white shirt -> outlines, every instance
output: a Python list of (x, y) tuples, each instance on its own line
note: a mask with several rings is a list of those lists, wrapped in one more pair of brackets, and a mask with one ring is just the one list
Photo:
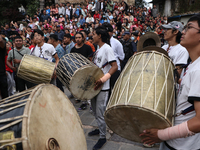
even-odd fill
[(114, 56), (115, 55), (118, 67), (118, 70), (121, 70), (120, 60), (124, 60), (125, 54), (124, 53), (122, 44), (116, 39), (112, 37), (111, 36), (110, 43), (112, 48), (114, 52)]
[[(183, 110), (184, 110), (192, 105), (190, 102), (194, 102), (194, 100), (200, 101), (200, 83), (199, 79), (200, 75), (200, 56), (199, 58), (189, 65), (184, 76), (183, 77), (180, 86), (177, 100), (176, 105), (176, 113), (182, 112), (180, 111)], [(200, 149), (200, 133), (197, 133), (193, 136), (192, 136), (185, 138), (180, 138), (172, 140), (167, 141), (168, 144), (172, 147), (179, 150), (193, 150)], [(189, 120), (195, 117), (196, 113), (197, 112), (193, 111), (191, 112), (190, 112), (185, 115), (181, 115), (177, 117), (175, 117), (175, 121), (174, 124), (177, 125)]]
[(67, 8), (66, 11), (66, 15), (70, 16), (70, 8)]
[(39, 48), (38, 45), (35, 47), (36, 48), (32, 50), (31, 55), (32, 55), (43, 58), (51, 62), (52, 62), (53, 57), (56, 53), (56, 51), (53, 45), (46, 43), (45, 42), (41, 48), (41, 52), (40, 50), (40, 46)]
[(86, 20), (87, 23), (94, 22), (94, 18), (92, 17), (88, 18), (90, 17), (87, 17)]
[[(107, 44), (106, 43), (100, 48), (98, 48), (94, 55), (94, 57), (93, 62), (102, 70), (104, 74), (108, 73), (111, 67), (111, 65), (109, 63), (112, 62), (116, 61), (116, 59), (114, 55), (113, 49)], [(106, 81), (103, 86), (102, 90), (109, 90), (110, 88), (110, 79)], [(104, 67), (103, 67), (107, 62), (108, 64)]]
[[(187, 64), (187, 59), (188, 61), (189, 56), (188, 52), (185, 47), (184, 47), (179, 44), (178, 44), (174, 46), (170, 46), (169, 51), (168, 49), (168, 54), (172, 61), (173, 61), (174, 65), (183, 64)], [(162, 48), (166, 50), (166, 52), (169, 46), (169, 44), (165, 45), (162, 47)]]

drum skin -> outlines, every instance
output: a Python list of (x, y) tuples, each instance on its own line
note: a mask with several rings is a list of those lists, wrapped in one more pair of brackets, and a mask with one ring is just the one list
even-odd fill
[(24, 55), (21, 61), (20, 65), (18, 69), (17, 76), (23, 79), (36, 84), (46, 83), (50, 83), (51, 80), (54, 72), (55, 67), (55, 63), (51, 62), (48, 61), (42, 58), (30, 55)]
[[(61, 92), (58, 88), (53, 85), (47, 84), (48, 85), (42, 84), (31, 90), (20, 93), (9, 98), (9, 99), (17, 97), (26, 92), (29, 92), (30, 94), (25, 105), (23, 116), (27, 116), (22, 118), (22, 127), (21, 131), (22, 139), (23, 150), (66, 150), (75, 150), (80, 149), (87, 150), (86, 139), (82, 127), (81, 121), (78, 114), (73, 105), (63, 92)], [(15, 117), (14, 115), (9, 117)]]
[(141, 142), (142, 138), (138, 136), (146, 129), (153, 129), (151, 128), (161, 129), (169, 127), (173, 124), (173, 116), (175, 109), (175, 97), (174, 76), (173, 74), (174, 66), (172, 62), (168, 57), (161, 53), (154, 51), (143, 51), (145, 52), (140, 52), (131, 57), (128, 62), (116, 83), (113, 90), (105, 112), (105, 120), (109, 128), (117, 134), (127, 139), (132, 141)]
[(61, 82), (65, 85), (75, 98), (79, 99), (80, 100), (89, 100), (96, 96), (101, 90), (102, 86), (97, 90), (94, 90), (95, 84), (95, 82), (105, 75), (104, 74), (102, 70), (96, 66), (96, 65), (80, 54), (75, 53), (71, 53), (63, 56), (60, 60), (57, 66), (56, 70), (57, 76)]

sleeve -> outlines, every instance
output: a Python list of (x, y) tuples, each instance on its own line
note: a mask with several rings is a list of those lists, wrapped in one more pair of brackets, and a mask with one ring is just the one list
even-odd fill
[(193, 101), (200, 101), (200, 84), (199, 80), (200, 74), (200, 70), (196, 70), (198, 71), (191, 72), (190, 75), (190, 80), (191, 82), (189, 90), (188, 98), (188, 102), (192, 104), (195, 102)]
[(106, 52), (107, 60), (109, 63), (116, 62), (116, 60), (113, 49), (110, 47), (106, 49)]
[(120, 60), (124, 60), (125, 54), (124, 53), (122, 44), (118, 41), (117, 42), (117, 51), (118, 57)]
[(50, 50), (50, 51), (53, 57), (56, 53), (57, 53), (54, 47), (51, 45)]
[(13, 50), (10, 50), (8, 54), (7, 60), (12, 60), (13, 56)]
[(87, 57), (92, 57), (93, 53), (92, 49), (89, 45), (88, 47), (87, 50), (88, 48), (87, 53)]
[(175, 66), (176, 65), (183, 64), (187, 64), (187, 61), (189, 57), (189, 55), (186, 49), (185, 48), (181, 51), (180, 52), (178, 56), (177, 57)]

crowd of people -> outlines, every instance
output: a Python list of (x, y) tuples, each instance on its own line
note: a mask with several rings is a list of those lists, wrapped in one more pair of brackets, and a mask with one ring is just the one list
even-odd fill
[[(55, 62), (57, 67), (60, 58), (69, 53), (77, 53), (81, 54), (90, 60), (104, 71), (104, 76), (95, 83), (95, 90), (103, 85), (101, 92), (91, 100), (91, 106), (98, 124), (99, 129), (89, 132), (88, 136), (101, 135), (98, 141), (93, 148), (95, 150), (100, 149), (106, 142), (106, 124), (103, 116), (105, 111), (106, 105), (108, 101), (110, 92), (120, 74), (130, 57), (134, 55), (137, 51), (137, 44), (141, 36), (145, 35), (146, 32), (154, 32), (160, 37), (163, 48), (167, 51), (175, 66), (180, 79), (177, 82), (181, 84), (186, 72), (183, 68), (189, 64), (188, 61), (189, 55), (186, 49), (191, 47), (183, 37), (182, 45), (180, 45), (182, 34), (188, 32), (192, 29), (200, 30), (200, 25), (196, 23), (200, 19), (198, 15), (191, 20), (191, 23), (184, 28), (181, 22), (173, 22), (168, 24), (167, 17), (160, 15), (155, 5), (151, 8), (130, 6), (123, 0), (119, 3), (105, 0), (92, 1), (87, 2), (87, 5), (81, 4), (74, 5), (69, 3), (49, 6), (38, 12), (32, 17), (27, 14), (23, 20), (19, 22), (10, 22), (1, 27), (0, 44), (1, 61), (0, 62), (0, 85), (1, 97), (5, 98), (14, 94), (13, 86), (19, 92), (36, 85), (18, 77), (16, 73), (22, 58), (26, 54), (28, 54), (45, 59), (50, 62)], [(171, 140), (163, 146), (165, 150), (170, 147), (180, 147), (181, 143), (173, 139), (180, 138), (193, 135), (199, 131), (192, 121), (188, 122), (189, 126), (184, 121), (184, 128), (181, 121), (176, 120), (175, 125), (181, 124), (184, 129), (183, 134), (174, 135), (176, 128), (173, 128), (173, 131), (165, 130), (147, 130), (140, 136), (146, 136), (143, 141), (149, 146), (158, 142)], [(180, 85), (180, 88), (190, 95), (190, 100), (187, 104), (195, 102), (195, 106), (200, 105), (196, 102), (195, 97), (199, 100), (199, 95), (194, 92), (188, 92), (188, 88), (182, 87), (185, 85)], [(64, 91), (62, 83), (56, 76), (55, 70), (51, 83), (57, 86), (60, 90)], [(196, 48), (196, 54), (190, 56), (193, 62), (197, 59), (195, 56), (200, 56)], [(179, 97), (184, 97), (176, 107), (187, 101), (184, 96), (179, 93)], [(83, 110), (87, 108), (87, 103), (83, 102), (79, 108)], [(188, 138), (190, 143), (192, 138), (193, 142), (198, 135)], [(195, 114), (194, 112), (188, 117), (192, 120)], [(185, 147), (189, 148), (193, 144), (183, 145)], [(185, 81), (183, 82), (190, 87), (190, 84)], [(166, 132), (170, 132), (170, 136), (166, 136)], [(193, 44), (198, 46), (198, 40)], [(192, 146), (200, 148), (198, 144)], [(167, 41), (168, 45), (163, 46)], [(195, 24), (195, 28), (190, 26)], [(196, 36), (198, 39), (198, 34), (194, 33)], [(178, 129), (177, 132), (183, 132)], [(197, 76), (193, 79), (197, 80)], [(181, 107), (176, 110), (183, 109)], [(183, 120), (189, 120), (184, 118)]]

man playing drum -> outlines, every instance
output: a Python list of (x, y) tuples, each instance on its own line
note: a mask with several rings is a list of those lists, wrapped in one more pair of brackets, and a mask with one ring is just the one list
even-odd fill
[[(52, 62), (53, 58), (55, 58), (56, 66), (59, 61), (59, 58), (55, 49), (53, 45), (46, 43), (44, 43), (44, 34), (41, 30), (37, 29), (35, 31), (34, 29), (34, 34), (35, 40), (37, 44), (35, 48), (31, 51), (31, 55), (33, 55), (39, 57), (40, 57), (49, 61)], [(55, 80), (52, 80), (51, 83), (55, 85)], [(54, 71), (54, 75), (55, 77), (55, 73)]]
[(182, 35), (180, 44), (186, 48), (189, 53), (192, 62), (191, 63), (186, 70), (181, 81), (179, 90), (178, 97), (176, 104), (176, 110), (174, 126), (162, 130), (160, 129), (150, 129), (144, 130), (140, 136), (144, 136), (142, 141), (147, 144), (151, 144), (158, 143), (164, 141), (161, 145), (160, 150), (172, 150), (176, 149), (181, 150), (193, 150), (200, 149), (200, 141), (199, 143), (200, 136), (199, 131), (200, 133), (200, 84), (199, 80), (200, 74), (200, 66), (199, 68), (200, 60), (200, 14), (191, 17), (188, 22), (184, 30), (182, 31)]
[[(16, 36), (14, 40), (15, 48), (11, 50), (10, 49), (7, 59), (7, 63), (8, 67), (12, 69), (15, 73), (16, 75), (17, 71), (17, 70), (21, 61), (22, 57), (26, 54), (30, 54), (30, 49), (23, 46), (23, 42), (22, 37), (18, 36), (17, 37)], [(26, 88), (27, 85), (27, 88), (30, 88), (34, 86), (35, 85), (21, 78), (17, 77), (15, 77), (16, 87), (17, 90), (19, 90), (19, 92), (24, 91)], [(11, 62), (14, 61), (14, 66), (12, 66)]]
[(93, 150), (97, 150), (101, 148), (106, 142), (106, 124), (103, 116), (105, 111), (107, 102), (108, 100), (110, 85), (110, 81), (109, 80), (112, 74), (113, 74), (117, 71), (118, 67), (117, 65), (115, 56), (113, 51), (111, 47), (107, 44), (110, 41), (108, 32), (107, 31), (104, 27), (97, 27), (93, 33), (93, 37), (94, 43), (98, 45), (99, 47), (96, 52), (93, 58), (93, 62), (100, 68), (101, 68), (104, 73), (104, 76), (96, 82), (95, 90), (96, 89), (98, 89), (103, 83), (103, 87), (100, 93), (91, 100), (91, 104), (99, 129), (95, 129), (95, 130), (88, 133), (89, 136), (98, 135), (99, 133), (100, 137), (100, 138), (93, 148)]

